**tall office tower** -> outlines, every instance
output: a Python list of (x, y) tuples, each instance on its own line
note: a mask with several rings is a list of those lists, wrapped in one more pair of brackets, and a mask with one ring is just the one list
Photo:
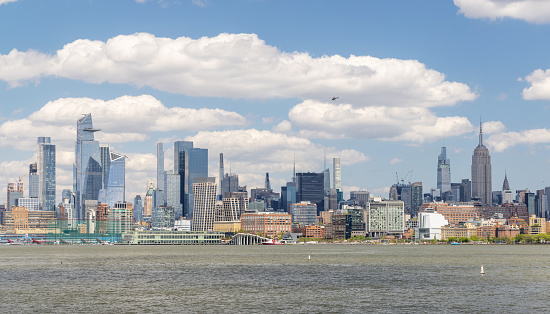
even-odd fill
[(333, 157), (333, 173), (334, 179), (333, 177), (334, 188), (341, 191), (341, 164), (340, 159), (339, 157), (335, 157), (334, 159)]
[(163, 143), (157, 143), (157, 189), (164, 190), (164, 152)]
[(508, 181), (506, 172), (505, 171), (505, 176), (503, 184), (502, 195), (502, 204), (511, 203), (509, 204), (513, 203), (514, 196), (512, 191), (510, 190), (510, 186)]
[(239, 190), (239, 184), (238, 175), (236, 174), (225, 174), (223, 179), (222, 182), (222, 190), (221, 194), (224, 198), (226, 193), (234, 192), (238, 192)]
[(147, 189), (145, 197), (143, 204), (143, 216), (146, 217), (151, 217), (152, 213), (153, 204), (153, 200), (154, 182), (150, 181), (149, 180), (147, 187)]
[(544, 189), (544, 193), (547, 197), (546, 196), (547, 202), (546, 209), (546, 214), (545, 216), (547, 219), (550, 218), (550, 187), (545, 187)]
[(73, 169), (73, 190), (75, 191), (76, 199), (77, 219), (81, 220), (85, 219), (85, 200), (98, 201), (99, 191), (102, 187), (103, 183), (103, 175), (102, 171), (100, 149), (98, 141), (94, 140), (94, 133), (100, 130), (93, 128), (92, 118), (91, 114), (85, 114), (83, 117), (77, 120), (77, 137), (75, 151), (75, 163)]
[(137, 221), (141, 221), (143, 216), (143, 203), (142, 199), (140, 195), (136, 195), (134, 198), (134, 206), (133, 204), (134, 212), (134, 220)]
[(423, 202), (423, 189), (422, 182), (416, 182), (411, 184), (411, 207), (410, 211), (411, 217), (413, 217), (417, 216), (420, 206), (422, 206)]
[(208, 149), (193, 148), (193, 142), (185, 141), (178, 141), (174, 143), (174, 173), (179, 174), (180, 176), (180, 196), (184, 218), (185, 217), (191, 218), (193, 214), (193, 206), (194, 202), (192, 185), (197, 177), (208, 177)]
[(330, 180), (330, 171), (329, 169), (325, 167), (325, 169), (323, 172), (324, 178), (323, 176), (324, 186), (324, 199), (323, 203), (324, 207), (318, 208), (318, 211), (328, 211), (330, 206), (330, 185), (331, 187)]
[(461, 183), (451, 183), (451, 187), (452, 197), (455, 202), (461, 202), (460, 195), (460, 193)]
[(296, 203), (297, 201), (297, 190), (296, 183), (294, 182), (287, 182), (286, 189), (286, 204), (283, 204), (285, 211), (286, 212), (290, 212), (290, 205)]
[(105, 189), (106, 190), (108, 183), (109, 178), (110, 162), (111, 161), (110, 154), (110, 149), (109, 145), (103, 145), (101, 143), (99, 147), (102, 172), (102, 185), (101, 189)]
[(32, 198), (38, 198), (39, 196), (39, 178), (37, 170), (37, 164), (36, 162), (34, 163), (29, 165), (29, 197)]
[(181, 189), (180, 184), (180, 175), (175, 174), (171, 171), (165, 173), (165, 182), (166, 182), (164, 190), (164, 194), (166, 202), (165, 203), (167, 207), (172, 207), (174, 210), (175, 219), (180, 219), (178, 218), (183, 217), (182, 206), (180, 202), (181, 197), (180, 196)]
[(220, 153), (219, 160), (219, 181), (218, 192), (219, 190), (218, 200), (221, 200), (223, 197), (224, 193), (223, 189), (224, 171), (224, 166), (223, 153)]
[(447, 159), (446, 148), (444, 145), (441, 149), (441, 153), (438, 157), (437, 172), (437, 188), (440, 190), (441, 194), (451, 191), (451, 178), (450, 159)]
[(194, 211), (192, 221), (192, 231), (208, 231), (213, 229), (216, 213), (216, 191), (217, 185), (214, 177), (196, 177), (193, 184), (194, 206)]
[(39, 179), (39, 184), (38, 197), (41, 204), (41, 209), (45, 211), (55, 211), (56, 205), (56, 154), (55, 145), (52, 145), (50, 137), (38, 137), (37, 143), (38, 145), (38, 152), (37, 171)]
[[(296, 201), (299, 202), (308, 201), (317, 205), (317, 209), (318, 213), (325, 208), (325, 177), (326, 172), (314, 173), (309, 172), (307, 173), (297, 173), (296, 176), (297, 181), (296, 186), (296, 195), (297, 193)], [(328, 192), (330, 193), (330, 188)]]
[(126, 157), (120, 154), (111, 151), (109, 158), (109, 163), (108, 178), (105, 189), (107, 194), (106, 198), (109, 208), (113, 208), (117, 202), (125, 202), (125, 161)]
[(488, 148), (483, 144), (482, 127), (480, 122), (479, 144), (475, 149), (472, 158), (471, 174), (472, 176), (472, 199), (478, 200), (483, 205), (492, 205), (492, 184), (491, 159)]
[(545, 218), (549, 218), (546, 216), (547, 208), (547, 195), (545, 195), (545, 191), (546, 190), (542, 189), (541, 190), (537, 190), (535, 196), (535, 210), (537, 217)]
[(265, 189), (269, 190), (270, 188), (271, 190), (271, 186), (269, 177), (269, 173), (267, 172), (266, 171), (265, 180)]
[(7, 188), (7, 211), (11, 211), (13, 206), (17, 206), (17, 202), (19, 198), (23, 198), (23, 194), (24, 188), (23, 182), (20, 180), (16, 182), (9, 182)]
[(529, 216), (534, 215), (536, 215), (535, 204), (535, 194), (531, 192), (527, 191), (524, 195), (524, 202), (527, 206), (527, 211), (528, 209)]
[(463, 202), (471, 202), (472, 192), (472, 182), (468, 179), (462, 179), (460, 189), (460, 201)]

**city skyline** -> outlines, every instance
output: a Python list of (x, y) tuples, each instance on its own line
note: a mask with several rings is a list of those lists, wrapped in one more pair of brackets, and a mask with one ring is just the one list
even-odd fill
[[(29, 172), (29, 164), (36, 162), (36, 137), (49, 137), (56, 148), (56, 205), (60, 202), (61, 190), (72, 189), (76, 121), (84, 112), (93, 114), (97, 140), (128, 157), (126, 164), (126, 200), (138, 194), (145, 196), (147, 181), (157, 178), (155, 144), (165, 143), (165, 169), (172, 169), (171, 142), (192, 140), (196, 146), (209, 150), (208, 176), (218, 176), (219, 153), (224, 153), (226, 168), (239, 175), (239, 184), (251, 188), (264, 186), (264, 173), (269, 172), (271, 185), (276, 192), (292, 178), (294, 154), (297, 172), (323, 172), (324, 158), (341, 157), (341, 184), (346, 197), (350, 191), (367, 189), (374, 195), (386, 196), (391, 185), (413, 169), (409, 182), (423, 182), (424, 193), (437, 186), (433, 168), (444, 139), (448, 158), (452, 160), (452, 183), (471, 177), (471, 155), (477, 141), (477, 122), (482, 116), (485, 143), (492, 158), (492, 180), (500, 185), (506, 173), (513, 191), (528, 188), (533, 192), (549, 185), (543, 168), (549, 164), (550, 134), (547, 117), (550, 110), (546, 66), (550, 44), (537, 41), (549, 28), (550, 19), (544, 15), (514, 14), (514, 10), (495, 10), (495, 15), (485, 16), (480, 5), (437, 1), (398, 3), (390, 1), (349, 2), (337, 6), (325, 1), (296, 3), (291, 8), (270, 2), (238, 1), (231, 5), (220, 1), (126, 1), (80, 4), (51, 1), (48, 6), (37, 7), (35, 1), (0, 1), (0, 25), (17, 31), (6, 33), (0, 47), (0, 144), (3, 150), (0, 179), (7, 183)], [(98, 28), (90, 15), (75, 21), (60, 18), (78, 10), (105, 12), (104, 24)], [(80, 51), (97, 51), (86, 60)], [(183, 47), (187, 54), (168, 54)], [(59, 19), (59, 26), (51, 26), (49, 19)], [(537, 9), (535, 2), (521, 1)], [(27, 26), (32, 25), (44, 25), (43, 30)], [(173, 73), (187, 73), (190, 79)], [(522, 58), (529, 50), (529, 59)]]

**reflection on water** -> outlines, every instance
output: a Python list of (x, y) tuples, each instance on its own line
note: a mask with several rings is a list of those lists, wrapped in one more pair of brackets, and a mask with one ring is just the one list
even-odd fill
[[(0, 312), (157, 312), (357, 312), (362, 311), (407, 312), (418, 311), (478, 312), (547, 311), (546, 292), (550, 278), (550, 246), (484, 246), (371, 246), (349, 245), (222, 246), (76, 246), (0, 246)], [(480, 265), (485, 267), (486, 275), (480, 275)]]

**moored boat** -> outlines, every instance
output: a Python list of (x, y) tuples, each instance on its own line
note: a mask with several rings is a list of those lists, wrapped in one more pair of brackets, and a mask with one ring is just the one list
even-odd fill
[(278, 241), (280, 240), (271, 239), (263, 242), (262, 241), (262, 245), (284, 245), (284, 242)]

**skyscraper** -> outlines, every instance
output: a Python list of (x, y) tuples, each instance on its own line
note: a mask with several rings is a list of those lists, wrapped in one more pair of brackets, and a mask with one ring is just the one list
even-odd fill
[(238, 175), (236, 174), (228, 174), (226, 173), (223, 178), (222, 183), (222, 193), (221, 191), (222, 198), (225, 197), (226, 192), (227, 193), (234, 192), (238, 192), (239, 190), (239, 182)]
[[(325, 208), (324, 204), (325, 198), (325, 177), (326, 171), (319, 173), (297, 173), (296, 176), (297, 181), (296, 188), (296, 202), (308, 201), (317, 205), (317, 211), (319, 212)], [(330, 188), (328, 192), (330, 194)]]
[(224, 171), (224, 166), (223, 153), (220, 153), (219, 160), (219, 184), (218, 189), (219, 193), (218, 198), (220, 200), (222, 199), (224, 194), (223, 189)]
[(164, 190), (164, 186), (163, 188), (164, 182), (164, 152), (163, 143), (157, 143), (157, 189)]
[(483, 144), (482, 127), (480, 122), (479, 144), (478, 144), (473, 153), (471, 170), (472, 180), (472, 199), (477, 200), (483, 205), (492, 205), (492, 183), (491, 160), (488, 148)]
[(125, 202), (125, 156), (114, 152), (111, 152), (109, 156), (109, 163), (108, 178), (106, 187), (107, 195), (106, 197), (109, 208), (113, 208), (117, 202)]
[(423, 189), (422, 182), (416, 182), (411, 184), (411, 208), (410, 213), (412, 218), (413, 217), (417, 216), (418, 211), (423, 202)]
[(184, 217), (192, 217), (193, 213), (193, 206), (194, 202), (192, 185), (197, 177), (208, 177), (208, 149), (193, 148), (193, 142), (185, 141), (178, 141), (174, 143), (174, 173), (179, 174), (180, 176), (180, 196), (182, 207)]
[(192, 221), (192, 231), (208, 231), (213, 229), (216, 213), (216, 190), (217, 186), (214, 177), (196, 177), (192, 187), (195, 200), (194, 204), (195, 206)]
[(38, 137), (37, 143), (38, 147), (37, 173), (39, 178), (39, 200), (41, 204), (41, 209), (45, 211), (55, 211), (56, 203), (56, 164), (55, 145), (52, 145), (50, 137)]
[(12, 206), (17, 206), (17, 201), (19, 198), (23, 198), (23, 194), (24, 188), (23, 181), (22, 183), (20, 179), (18, 182), (9, 182), (7, 188), (7, 209), (8, 211), (12, 210)]
[(77, 138), (75, 150), (75, 163), (73, 169), (73, 189), (76, 195), (76, 199), (77, 219), (81, 220), (85, 220), (85, 200), (91, 200), (97, 202), (100, 188), (102, 188), (103, 180), (99, 142), (94, 139), (94, 133), (100, 130), (93, 128), (92, 118), (91, 114), (85, 114), (83, 117), (77, 120)]
[(37, 170), (37, 164), (36, 162), (34, 163), (29, 165), (29, 197), (32, 198), (38, 198), (39, 196), (39, 178)]
[(334, 180), (333, 178), (334, 187), (335, 189), (340, 190), (341, 190), (341, 168), (340, 159), (339, 157), (335, 157), (334, 159), (333, 157), (333, 172)]
[(451, 191), (451, 178), (450, 159), (447, 159), (446, 148), (444, 145), (441, 149), (441, 153), (438, 157), (437, 172), (437, 187), (440, 191), (442, 195), (447, 192)]
[(180, 196), (181, 189), (180, 184), (180, 175), (175, 174), (171, 171), (165, 173), (165, 181), (166, 183), (164, 189), (164, 194), (166, 201), (166, 207), (172, 207), (174, 211), (174, 218), (178, 219), (183, 216), (182, 208), (182, 204), (180, 202), (181, 197)]

